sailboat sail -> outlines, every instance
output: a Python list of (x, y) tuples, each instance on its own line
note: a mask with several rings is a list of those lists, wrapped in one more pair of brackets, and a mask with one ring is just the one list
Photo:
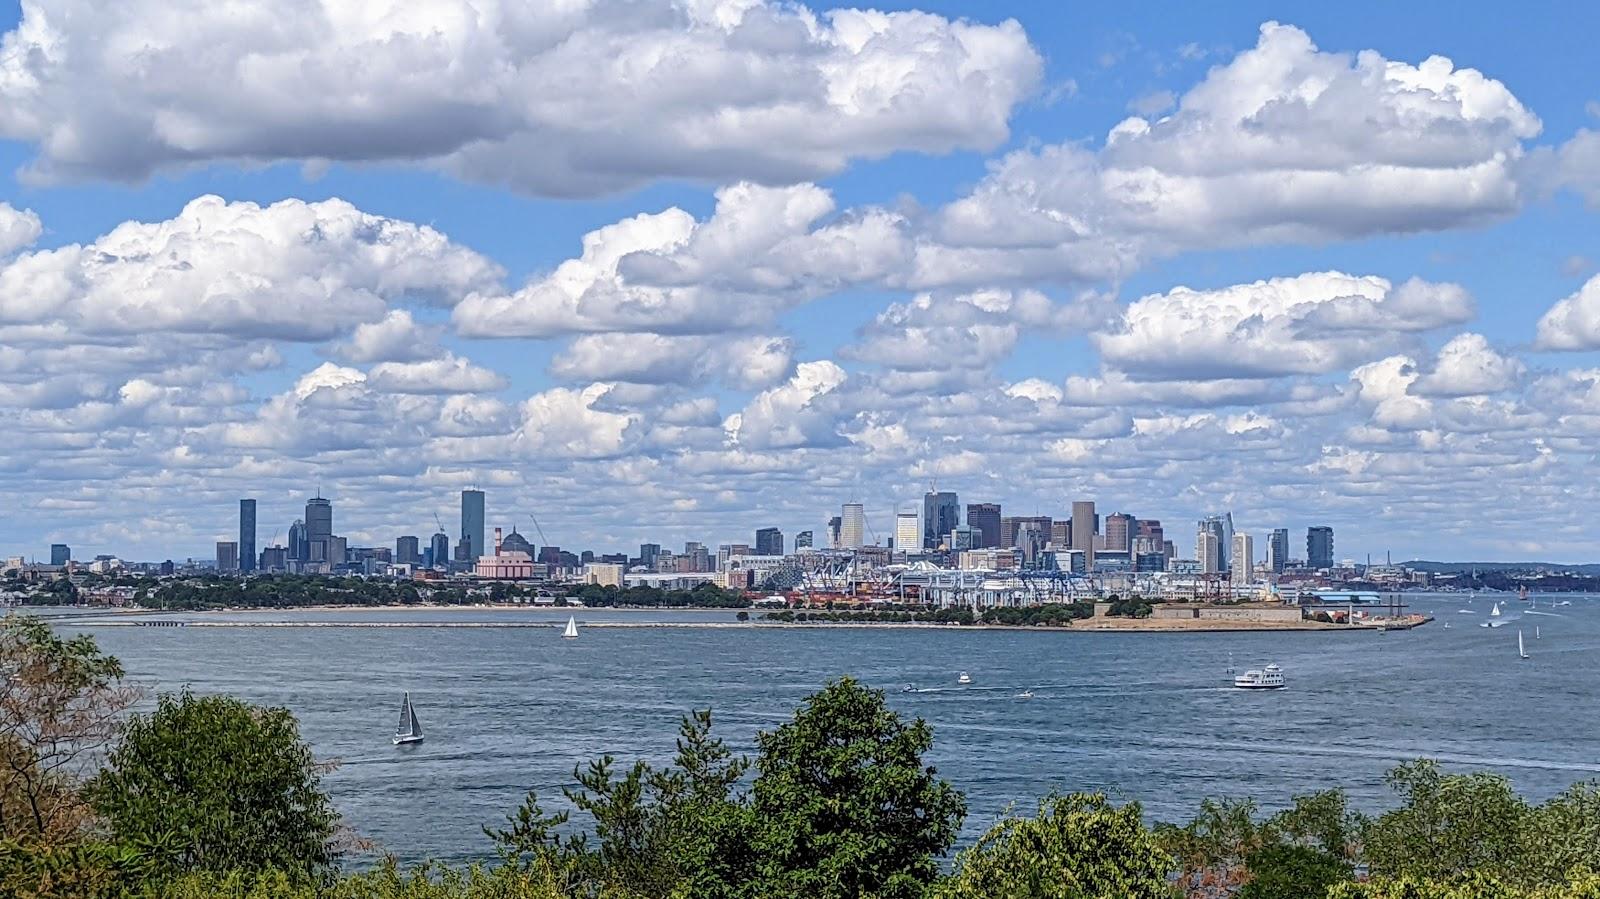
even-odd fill
[(422, 730), (414, 708), (409, 698), (409, 693), (405, 692), (403, 698), (397, 728), (393, 741), (396, 745), (419, 742), (423, 739)]
[(1526, 660), (1529, 657), (1524, 647), (1523, 637), (1523, 633), (1519, 628), (1518, 635), (1519, 657)]
[(565, 638), (569, 639), (576, 638), (578, 634), (575, 617), (569, 616), (569, 620), (562, 635)]

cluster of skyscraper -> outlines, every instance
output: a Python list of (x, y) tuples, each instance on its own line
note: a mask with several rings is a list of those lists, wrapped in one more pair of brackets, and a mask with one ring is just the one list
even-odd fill
[[(1179, 559), (1160, 521), (1120, 512), (1105, 516), (1103, 523), (1093, 501), (1073, 501), (1070, 514), (1062, 520), (1049, 515), (1005, 516), (999, 503), (968, 503), (963, 524), (957, 493), (932, 490), (924, 495), (920, 511), (897, 512), (889, 548), (911, 554), (960, 553), (993, 549), (1013, 552), (1019, 565), (1055, 567), (1081, 572), (1182, 570), (1202, 574), (1231, 574), (1236, 581), (1247, 582), (1255, 575), (1255, 541), (1249, 534), (1235, 533), (1231, 513), (1209, 516), (1198, 523), (1194, 559)], [(845, 503), (829, 524), (830, 545), (853, 550), (878, 543), (860, 503)], [(1308, 528), (1304, 567), (1321, 570), (1333, 567), (1333, 538), (1330, 526)], [(1287, 529), (1276, 529), (1268, 539), (1266, 566), (1271, 573), (1280, 574), (1295, 562), (1289, 558)]]
[[(424, 549), (416, 536), (400, 536), (392, 553), (386, 548), (349, 548), (347, 539), (334, 533), (332, 500), (318, 495), (306, 501), (304, 515), (289, 526), (285, 542), (257, 550), (257, 500), (239, 500), (238, 541), (220, 541), (215, 545), (218, 570), (250, 572), (259, 571), (329, 572), (370, 559), (387, 563), (403, 563), (426, 567), (447, 566), (450, 562), (450, 539), (441, 526)], [(481, 490), (464, 490), (461, 494), (461, 528), (456, 547), (456, 562), (473, 563), (485, 550), (485, 496)], [(520, 539), (513, 529), (513, 537)]]

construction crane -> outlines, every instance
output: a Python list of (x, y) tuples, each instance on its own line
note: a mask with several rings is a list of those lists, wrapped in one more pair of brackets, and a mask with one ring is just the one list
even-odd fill
[(548, 546), (549, 542), (536, 519), (531, 512), (528, 515), (534, 526), (539, 537), (541, 546)]
[(433, 515), (434, 519), (435, 518), (439, 533), (446, 533), (441, 521), (436, 511)]

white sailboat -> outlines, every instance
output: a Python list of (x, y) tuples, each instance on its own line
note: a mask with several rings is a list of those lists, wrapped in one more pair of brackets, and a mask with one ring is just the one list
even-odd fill
[(394, 745), (398, 745), (421, 742), (424, 738), (422, 730), (416, 714), (409, 697), (409, 692), (404, 693), (396, 732), (393, 738)]
[(570, 616), (562, 635), (563, 639), (574, 639), (578, 637), (578, 632), (575, 617)]
[(1493, 617), (1500, 617), (1502, 613), (1497, 601), (1493, 606), (1489, 616)]
[(1524, 647), (1523, 638), (1523, 633), (1521, 629), (1518, 630), (1518, 639), (1519, 655), (1520, 659), (1526, 660), (1530, 658)]

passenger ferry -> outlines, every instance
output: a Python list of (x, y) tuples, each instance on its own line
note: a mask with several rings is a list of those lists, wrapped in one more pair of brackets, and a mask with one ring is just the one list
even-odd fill
[(1234, 687), (1242, 689), (1283, 689), (1286, 685), (1282, 669), (1276, 664), (1269, 664), (1263, 669), (1251, 669), (1234, 678)]

